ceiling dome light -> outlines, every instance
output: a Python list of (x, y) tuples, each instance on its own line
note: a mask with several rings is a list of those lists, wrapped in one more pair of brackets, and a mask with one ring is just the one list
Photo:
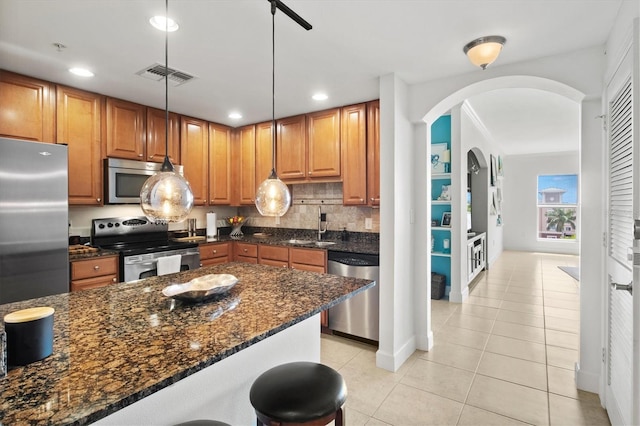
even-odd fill
[(324, 93), (317, 93), (312, 96), (313, 101), (314, 100), (319, 101), (327, 100), (328, 99), (328, 95)]
[(468, 56), (471, 63), (482, 68), (484, 70), (487, 66), (495, 61), (501, 52), (503, 46), (506, 42), (506, 38), (501, 36), (497, 36), (488, 36), (479, 38), (472, 41), (465, 45), (463, 49), (464, 53)]
[(93, 77), (94, 73), (85, 68), (73, 67), (75, 68), (70, 68), (69, 71), (70, 72), (78, 76), (85, 77)]
[(229, 113), (228, 117), (232, 119), (241, 119), (242, 117), (242, 115), (240, 113), (236, 112), (232, 112), (230, 113)]
[(157, 29), (163, 31), (173, 32), (179, 30), (179, 25), (172, 19), (168, 17), (168, 23), (165, 16), (153, 16), (149, 21), (152, 26)]

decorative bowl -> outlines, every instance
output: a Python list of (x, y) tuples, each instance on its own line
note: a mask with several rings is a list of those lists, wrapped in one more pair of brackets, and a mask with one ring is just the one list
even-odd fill
[(230, 225), (232, 228), (230, 235), (232, 237), (240, 237), (244, 234), (241, 229), (242, 225), (248, 221), (248, 217), (240, 216), (233, 216), (225, 219), (226, 223)]
[(194, 279), (186, 283), (178, 284), (173, 284), (163, 289), (162, 292), (164, 296), (173, 298), (179, 300), (191, 302), (198, 302), (226, 292), (235, 286), (238, 280), (235, 276), (228, 274), (209, 274)]

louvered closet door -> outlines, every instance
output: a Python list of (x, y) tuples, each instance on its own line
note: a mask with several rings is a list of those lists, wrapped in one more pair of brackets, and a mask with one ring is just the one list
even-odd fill
[(634, 117), (637, 101), (635, 83), (631, 74), (633, 59), (630, 51), (607, 88), (608, 180), (608, 211), (607, 220), (608, 232), (607, 263), (608, 287), (607, 308), (607, 345), (606, 370), (607, 386), (606, 404), (611, 423), (629, 425), (638, 423), (637, 408), (638, 404), (637, 379), (639, 370), (637, 348), (634, 350), (634, 337), (639, 333), (636, 326), (634, 330), (634, 296), (627, 290), (616, 289), (616, 284), (626, 285), (639, 282), (639, 266), (634, 266), (632, 252), (638, 250), (638, 241), (634, 240), (633, 230), (634, 218), (640, 218), (638, 159), (638, 138), (636, 128), (638, 124)]

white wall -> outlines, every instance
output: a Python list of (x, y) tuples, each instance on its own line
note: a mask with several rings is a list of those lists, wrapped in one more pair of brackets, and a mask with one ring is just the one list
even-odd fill
[[(538, 240), (537, 235), (538, 220), (537, 201), (537, 176), (542, 175), (571, 174), (579, 174), (579, 151), (570, 152), (528, 155), (507, 156), (504, 160), (504, 168), (505, 172), (504, 187), (503, 215), (504, 219), (504, 246), (506, 250), (529, 251), (570, 254), (579, 255), (579, 241), (547, 240)], [(579, 216), (579, 228), (582, 229)]]

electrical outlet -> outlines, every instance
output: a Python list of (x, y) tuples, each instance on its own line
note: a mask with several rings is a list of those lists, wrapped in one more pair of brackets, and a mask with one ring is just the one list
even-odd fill
[(372, 228), (372, 218), (365, 218), (365, 229), (367, 230), (371, 230)]
[(275, 223), (276, 225), (280, 225), (280, 216), (276, 216), (275, 219)]

